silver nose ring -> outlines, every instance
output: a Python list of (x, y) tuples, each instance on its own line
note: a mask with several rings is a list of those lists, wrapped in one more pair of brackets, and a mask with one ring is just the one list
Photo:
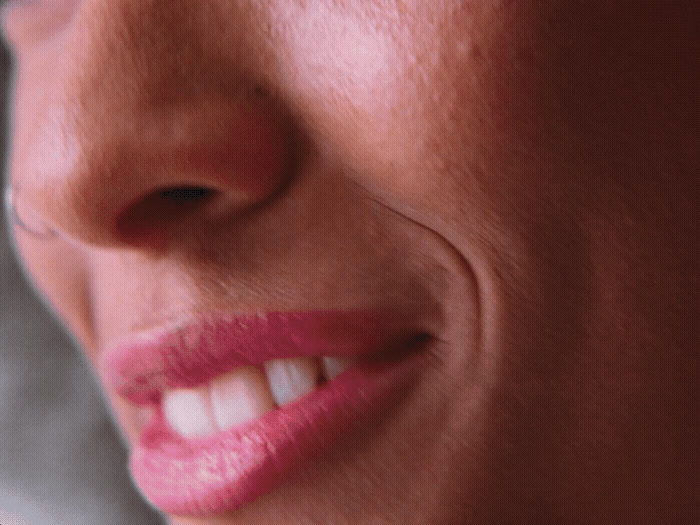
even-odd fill
[(57, 235), (56, 231), (47, 226), (44, 226), (40, 229), (28, 226), (25, 221), (23, 221), (18, 212), (16, 205), (16, 190), (10, 185), (8, 185), (5, 191), (4, 199), (7, 216), (11, 223), (34, 237), (41, 239), (50, 239), (56, 237)]

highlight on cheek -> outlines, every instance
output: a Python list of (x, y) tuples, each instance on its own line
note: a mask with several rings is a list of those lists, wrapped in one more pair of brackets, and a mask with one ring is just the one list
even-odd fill
[(362, 111), (371, 111), (391, 105), (392, 87), (393, 78), (399, 73), (396, 69), (399, 61), (390, 29), (379, 27), (366, 13), (346, 11), (347, 7), (322, 3), (309, 4), (304, 10), (293, 3), (289, 3), (287, 15), (297, 17), (298, 29), (282, 43), (290, 60), (282, 66), (285, 70), (296, 76), (301, 88), (310, 96), (315, 96), (319, 89), (331, 89), (334, 96)]

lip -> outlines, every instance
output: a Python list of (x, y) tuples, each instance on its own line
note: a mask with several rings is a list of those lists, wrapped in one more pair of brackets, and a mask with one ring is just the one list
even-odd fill
[[(352, 430), (364, 427), (399, 404), (425, 364), (427, 333), (400, 315), (382, 312), (340, 311), (313, 311), (297, 313), (271, 313), (256, 315), (208, 317), (192, 324), (135, 336), (114, 346), (104, 354), (103, 369), (107, 381), (121, 396), (138, 405), (154, 407), (156, 413), (142, 432), (131, 452), (130, 469), (137, 486), (154, 505), (169, 514), (203, 515), (235, 509), (271, 491)], [(163, 416), (160, 400), (164, 391), (171, 388), (196, 386), (238, 366), (257, 365), (277, 357), (320, 356), (358, 356), (358, 364), (294, 402), (274, 409), (257, 419), (206, 437), (184, 438), (171, 429)]]

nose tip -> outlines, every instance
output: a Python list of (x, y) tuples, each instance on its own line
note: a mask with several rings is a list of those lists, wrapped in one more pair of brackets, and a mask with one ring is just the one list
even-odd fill
[(221, 54), (217, 47), (204, 45), (203, 38), (217, 39), (205, 3), (187, 3), (174, 11), (170, 2), (132, 2), (125, 0), (76, 2), (73, 16), (52, 39), (50, 53), (38, 45), (21, 47), (15, 105), (18, 124), (11, 168), (18, 211), (45, 229), (79, 242), (107, 247), (175, 237), (184, 221), (201, 223), (200, 231), (206, 233), (205, 222), (227, 220), (277, 193), (292, 170), (294, 136), (285, 105), (269, 93), (275, 92), (274, 76), (262, 49), (245, 40), (255, 27), (244, 28), (247, 17), (231, 18), (242, 27), (227, 42), (231, 53)]
[[(111, 207), (112, 219), (117, 236), (124, 240), (132, 240), (166, 236), (184, 221), (209, 223), (230, 218), (263, 201), (281, 188), (292, 167), (291, 135), (286, 121), (270, 102), (263, 100), (244, 100), (231, 107), (229, 101), (211, 107), (208, 115), (200, 115), (177, 132), (180, 137), (173, 142), (159, 140), (132, 145), (118, 175), (127, 185), (130, 177), (138, 179), (131, 188), (126, 188), (121, 195), (115, 194), (109, 183), (103, 188), (115, 201)], [(98, 196), (98, 202), (106, 200), (104, 196)]]
[(226, 219), (268, 198), (282, 186), (291, 169), (292, 153), (290, 126), (279, 107), (263, 96), (259, 95), (202, 103), (195, 109), (170, 109), (159, 114), (135, 115), (133, 129), (116, 133), (114, 123), (105, 123), (112, 131), (93, 134), (80, 133), (74, 122), (53, 122), (53, 131), (44, 127), (44, 141), (34, 145), (34, 150), (44, 152), (30, 159), (24, 170), (35, 175), (23, 181), (21, 198), (26, 199), (43, 217), (46, 227), (57, 233), (94, 245), (139, 244), (164, 240), (177, 231), (184, 221), (207, 223)]

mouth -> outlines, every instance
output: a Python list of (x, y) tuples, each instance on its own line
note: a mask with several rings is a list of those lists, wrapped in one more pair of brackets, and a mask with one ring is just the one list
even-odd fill
[(108, 383), (120, 395), (140, 409), (153, 412), (131, 452), (130, 469), (135, 482), (149, 501), (167, 514), (204, 515), (235, 509), (273, 490), (351, 431), (364, 428), (399, 404), (425, 364), (426, 346), (431, 337), (407, 318), (387, 312), (315, 311), (311, 312), (209, 317), (183, 327), (138, 335), (109, 349), (103, 356), (103, 370)]

